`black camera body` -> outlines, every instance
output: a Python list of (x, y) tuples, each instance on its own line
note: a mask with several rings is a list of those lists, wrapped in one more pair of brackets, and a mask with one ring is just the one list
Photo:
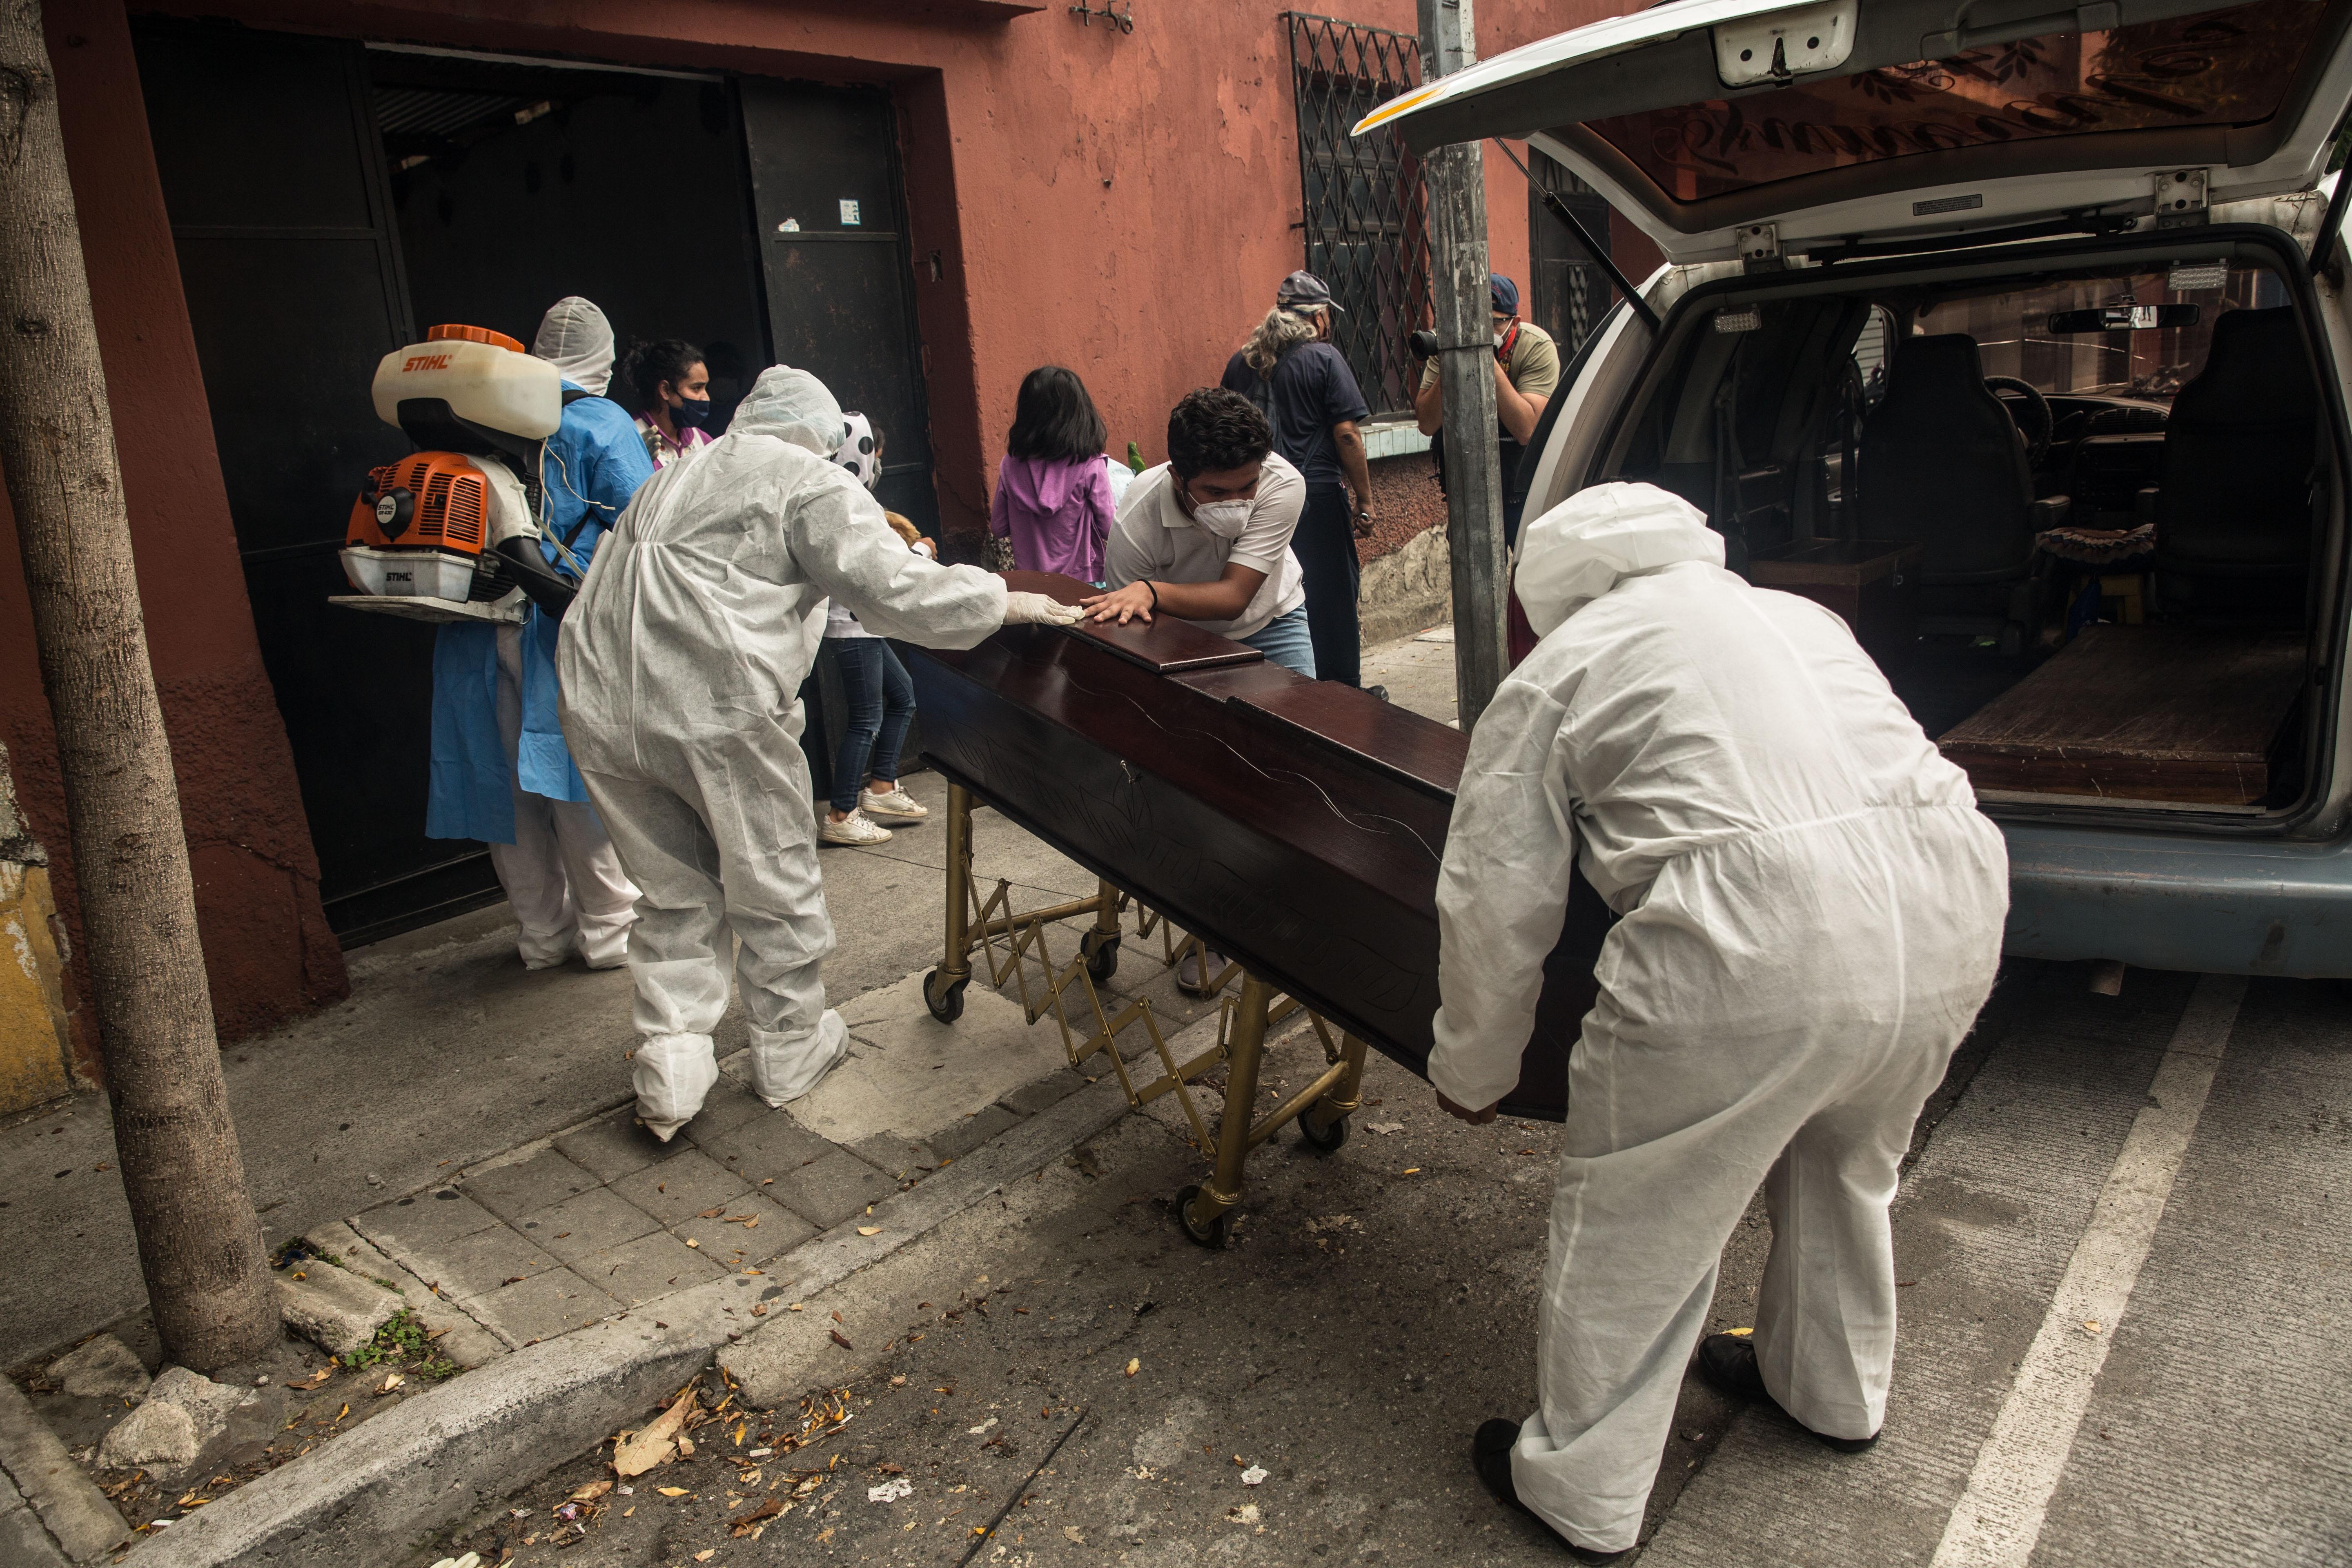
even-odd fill
[(1414, 357), (1424, 360), (1433, 357), (1440, 352), (1441, 346), (1437, 334), (1432, 329), (1420, 329), (1410, 333), (1408, 339), (1408, 348)]

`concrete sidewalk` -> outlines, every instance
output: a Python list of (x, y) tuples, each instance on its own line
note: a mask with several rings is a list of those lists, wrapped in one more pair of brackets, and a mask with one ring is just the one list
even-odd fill
[[(829, 996), (851, 1027), (851, 1057), (810, 1097), (775, 1112), (749, 1093), (734, 1015), (721, 1030), (722, 1076), (702, 1113), (668, 1146), (635, 1125), (628, 1086), (626, 974), (522, 971), (502, 907), (354, 952), (352, 998), (341, 1007), (226, 1054), (233, 1102), (266, 1232), (399, 1289), (442, 1355), (476, 1371), (646, 1307), (688, 1325), (663, 1338), (681, 1356), (694, 1349), (693, 1320), (715, 1343), (770, 1312), (774, 1274), (892, 1210), (894, 1201), (1096, 1085), (1062, 1144), (1041, 1127), (1040, 1162), (1124, 1110), (1099, 1056), (1076, 1071), (1052, 1016), (1028, 1023), (1016, 984), (974, 985), (953, 1028), (930, 1018), (920, 988), (940, 944), (943, 834), (928, 823), (872, 849), (827, 849), (823, 864), (841, 947), (826, 966)], [(23, 1265), (0, 1279), (0, 1350), (51, 1424), (86, 1456), (125, 1408), (69, 1394), (29, 1374), (94, 1331), (110, 1328), (156, 1371), (103, 1101), (89, 1096), (0, 1128), (0, 1173), (19, 1194), (6, 1226)], [(370, 1447), (395, 1441), (394, 1411), (434, 1391), (422, 1379), (388, 1396), (323, 1363), (297, 1386), (316, 1358), (285, 1373), (285, 1438), (226, 1466), (200, 1498), (194, 1477), (117, 1478), (116, 1501), (142, 1527), (220, 1507), (234, 1487), (370, 1422)], [(975, 874), (984, 893), (1005, 879), (1016, 909), (1090, 893), (1093, 878), (992, 812), (975, 819)], [(1169, 1038), (1213, 1016), (1215, 1005), (1180, 994), (1163, 961), (1166, 935), (1140, 936), (1130, 910), (1121, 964), (1100, 988), (1107, 1009), (1146, 998)], [(1451, 706), (1451, 649), (1404, 643), (1372, 659), (1375, 678)], [(939, 812), (945, 784), (920, 773), (908, 788)], [(949, 1215), (972, 1195), (961, 1184), (922, 1209)], [(1076, 952), (1077, 922), (1050, 935), (1057, 962)], [(1130, 1059), (1151, 1048), (1139, 1027), (1121, 1037)], [(499, 1383), (537, 1387), (535, 1372), (500, 1373)], [(1044, 995), (1042, 971), (1030, 967), (1031, 995)], [(725, 1292), (758, 1281), (752, 1299)]]

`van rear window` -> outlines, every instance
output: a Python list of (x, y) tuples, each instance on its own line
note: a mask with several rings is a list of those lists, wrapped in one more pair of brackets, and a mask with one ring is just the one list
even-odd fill
[(2157, 128), (2259, 124), (2277, 114), (2332, 8), (2305, 0), (2257, 0), (2254, 4), (2106, 31), (2051, 35), (1727, 100), (1713, 100), (1587, 121), (1587, 126), (1627, 156), (1671, 198), (1685, 204), (1841, 167), (1965, 148)]

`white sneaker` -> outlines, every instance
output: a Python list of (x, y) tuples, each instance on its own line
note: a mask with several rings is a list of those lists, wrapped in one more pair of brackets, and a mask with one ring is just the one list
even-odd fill
[(898, 785), (887, 794), (876, 794), (869, 790), (862, 794), (859, 805), (861, 811), (879, 816), (919, 821), (929, 816), (928, 808), (916, 801)]
[(820, 841), (829, 844), (855, 846), (877, 845), (887, 842), (894, 835), (867, 818), (861, 810), (854, 810), (843, 820), (835, 822), (827, 812), (820, 825)]

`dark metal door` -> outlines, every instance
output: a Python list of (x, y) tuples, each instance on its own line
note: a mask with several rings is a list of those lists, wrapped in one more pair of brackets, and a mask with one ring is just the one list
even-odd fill
[(771, 339), (776, 361), (811, 371), (828, 385), (845, 410), (866, 413), (886, 437), (885, 463), (878, 492), (883, 504), (937, 534), (938, 511), (899, 168), (896, 116), (887, 91), (743, 79), (741, 103), (766, 287)]
[(352, 501), (368, 468), (409, 451), (410, 442), (374, 417), (368, 388), (381, 355), (415, 339), (358, 44), (142, 19), (135, 31), (146, 106), (262, 656), (288, 731), (317, 853), (329, 921), (347, 942), (471, 905), (498, 885), (479, 846), (424, 837), (434, 628), (329, 605), (328, 595), (349, 592), (337, 556)]

